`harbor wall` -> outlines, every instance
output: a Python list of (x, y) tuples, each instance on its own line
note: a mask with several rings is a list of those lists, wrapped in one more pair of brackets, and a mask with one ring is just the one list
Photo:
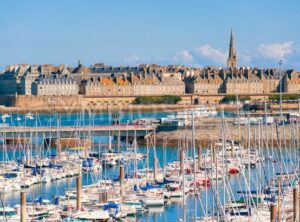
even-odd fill
[[(104, 105), (125, 104), (132, 104), (136, 97), (131, 97), (127, 96), (121, 97), (120, 96), (116, 97), (94, 97), (78, 95), (74, 96), (18, 96), (11, 100), (10, 104), (16, 107), (22, 107), (26, 108), (31, 107), (48, 107), (81, 106), (85, 106), (83, 107), (90, 106)], [(191, 104), (191, 95), (187, 96), (182, 96), (182, 101), (178, 104)]]
[[(220, 100), (226, 95), (190, 95), (181, 95), (182, 101), (177, 104), (162, 104), (140, 105), (131, 104), (136, 97), (125, 96), (109, 97), (95, 97), (79, 95), (73, 96), (22, 96), (18, 95), (4, 96), (0, 96), (0, 111), (5, 112), (28, 112), (32, 111), (43, 112), (76, 112), (84, 110), (99, 111), (112, 111), (116, 110), (131, 111), (147, 111), (151, 112), (162, 111), (171, 111), (189, 108), (191, 108), (200, 103), (214, 106), (219, 110), (223, 109), (228, 111), (237, 109), (235, 104), (219, 104)], [(269, 95), (250, 95), (251, 99), (254, 101), (263, 101), (268, 98)], [(298, 109), (298, 104), (283, 104), (283, 109)], [(271, 109), (278, 109), (279, 105), (271, 104)]]
[(5, 105), (0, 109), (4, 110), (11, 111), (23, 112), (21, 111), (50, 111), (69, 112), (73, 112), (83, 110), (116, 110), (120, 109), (129, 110), (137, 110), (141, 109), (154, 110), (161, 110), (170, 108), (171, 109), (180, 107), (184, 107), (187, 105), (191, 105), (192, 99), (191, 95), (187, 95), (181, 96), (182, 100), (180, 103), (172, 105), (173, 104), (167, 105), (163, 104), (159, 105), (136, 105), (132, 104), (136, 97), (123, 96), (113, 97), (95, 97), (79, 95), (73, 96), (25, 96), (15, 95), (17, 96), (4, 97), (0, 97), (0, 105)]
[[(10, 96), (0, 96), (0, 105), (29, 108), (32, 107), (65, 107), (76, 106), (91, 107), (109, 105), (121, 105), (132, 104), (136, 97), (134, 96), (122, 96), (102, 97), (86, 96), (82, 95), (64, 96), (33, 96), (15, 95)], [(218, 104), (223, 98), (226, 94), (214, 95), (197, 95), (188, 94), (180, 96), (182, 100), (177, 104), (182, 105), (188, 105), (201, 103), (204, 104)], [(250, 95), (250, 99), (257, 101), (262, 101), (268, 98), (269, 95)]]
[[(250, 140), (251, 147), (258, 147), (258, 143), (263, 147), (275, 147), (294, 148), (296, 144), (300, 144), (300, 135), (299, 130), (291, 125), (279, 125), (276, 130), (276, 125), (265, 125), (261, 126), (257, 125), (251, 125), (250, 128), (251, 135)], [(222, 118), (204, 118), (202, 119), (195, 120), (195, 139), (197, 146), (200, 145), (203, 147), (209, 147), (212, 142), (219, 142), (222, 137), (220, 130), (222, 127)], [(185, 128), (168, 131), (162, 131), (156, 133), (156, 144), (162, 146), (173, 146), (177, 147), (179, 141), (184, 141), (188, 138), (192, 138), (192, 130), (190, 126)], [(226, 126), (225, 135), (227, 139), (232, 139), (236, 141), (240, 141), (243, 146), (248, 147), (248, 133), (249, 129), (248, 125), (242, 125), (241, 124), (239, 128), (238, 125), (234, 125), (235, 117), (225, 117)], [(278, 135), (284, 135), (286, 136), (278, 139)], [(252, 136), (256, 133), (256, 137)], [(141, 141), (141, 143), (145, 143), (145, 141)], [(257, 135), (261, 132), (260, 136)]]
[(14, 105), (15, 107), (24, 108), (45, 108), (54, 109), (60, 107), (58, 108), (67, 109), (71, 109), (72, 107), (76, 107), (80, 105), (82, 100), (82, 96), (16, 96)]
[[(226, 95), (227, 94), (222, 94), (214, 95), (216, 94), (213, 94), (209, 95), (193, 95), (192, 98), (192, 103), (196, 103), (199, 102), (203, 104), (219, 104), (219, 103)], [(237, 96), (250, 96), (251, 100), (254, 101), (261, 101), (268, 100), (268, 98), (270, 94), (255, 94), (257, 95), (249, 94), (240, 94)]]

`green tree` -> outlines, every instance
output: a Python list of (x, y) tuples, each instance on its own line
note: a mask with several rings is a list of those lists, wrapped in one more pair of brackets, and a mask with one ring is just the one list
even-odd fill
[[(221, 103), (224, 103), (235, 102), (237, 99), (236, 95), (226, 95), (221, 101)], [(238, 100), (242, 102), (246, 101), (247, 100), (251, 100), (250, 96), (238, 96)]]
[(134, 101), (133, 100), (133, 104), (176, 104), (182, 100), (181, 97), (172, 95), (166, 95), (162, 96), (142, 96), (136, 97)]
[[(300, 95), (294, 94), (283, 94), (282, 96), (282, 100), (298, 100), (300, 97)], [(274, 94), (276, 95), (271, 95), (269, 96), (269, 100), (278, 101), (280, 100), (280, 94)]]

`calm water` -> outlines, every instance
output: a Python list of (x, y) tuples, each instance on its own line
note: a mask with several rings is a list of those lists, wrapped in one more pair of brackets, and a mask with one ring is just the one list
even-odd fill
[[(83, 115), (76, 114), (52, 115), (39, 115), (39, 125), (55, 125), (58, 118), (61, 125), (89, 124), (92, 118), (95, 124), (106, 124), (111, 123), (110, 114), (96, 114), (91, 117), (87, 114)], [(153, 209), (147, 214), (138, 216), (138, 221), (178, 221), (183, 215), (183, 208), (182, 199), (170, 201), (164, 208)], [(27, 199), (32, 200), (42, 195), (46, 199), (52, 199), (52, 195), (63, 195), (67, 189), (75, 188), (75, 178), (58, 180), (53, 183), (38, 185), (32, 187), (28, 190)], [(186, 212), (188, 221), (192, 219), (194, 212), (194, 200), (196, 198), (197, 210), (197, 216), (204, 215), (204, 211), (211, 212), (212, 200), (216, 187), (203, 188), (201, 194), (197, 197), (189, 194), (186, 198)], [(248, 177), (248, 170), (246, 170), (244, 175), (240, 174), (236, 176), (232, 176), (228, 182), (231, 188), (229, 191), (224, 192), (225, 181), (218, 182), (218, 190), (221, 203), (226, 199), (239, 196), (236, 193), (237, 190), (246, 190), (245, 182)], [(258, 184), (266, 184), (268, 178), (278, 171), (278, 164), (273, 165), (269, 162), (265, 162), (263, 166), (250, 170), (251, 184), (251, 189), (255, 189)], [(166, 147), (168, 148), (157, 147), (156, 151), (159, 161), (160, 166), (163, 166), (164, 164), (178, 159), (179, 155), (177, 147)], [(118, 175), (118, 167), (105, 170), (101, 173), (87, 174), (83, 174), (83, 185), (90, 184), (105, 176), (109, 177)], [(147, 117), (156, 118), (166, 116), (173, 113), (160, 113), (126, 114), (121, 115), (122, 124), (137, 118), (142, 118)], [(289, 172), (295, 169), (292, 161), (297, 159), (298, 155), (297, 151), (284, 150), (283, 154), (285, 162), (284, 169)], [(5, 205), (13, 206), (19, 202), (19, 192), (3, 195)], [(15, 114), (10, 117), (11, 123), (16, 124), (16, 118), (20, 116), (21, 120), (17, 120), (17, 124), (21, 124), (32, 125), (36, 125), (36, 119), (27, 121), (25, 117)], [(13, 151), (8, 149), (6, 156), (10, 159), (15, 158), (19, 158), (25, 154), (22, 150)], [(134, 167), (132, 162), (125, 167), (125, 172), (129, 172)], [(145, 166), (145, 161), (140, 161), (137, 167), (142, 168)], [(152, 167), (153, 149), (150, 152), (150, 167)], [(145, 147), (139, 147), (138, 152), (146, 152)], [(103, 143), (107, 142), (108, 138), (99, 138)], [(45, 154), (55, 153), (55, 149), (45, 152)], [(276, 149), (273, 155), (277, 158), (278, 153)], [(3, 150), (0, 153), (0, 159), (3, 159)], [(263, 153), (271, 155), (266, 149)], [(97, 146), (94, 151), (98, 151)]]
[[(65, 179), (46, 184), (32, 186), (28, 191), (27, 196), (27, 200), (32, 200), (42, 196), (47, 199), (52, 199), (52, 195), (63, 195), (66, 190), (75, 188), (76, 184), (75, 178), (68, 179)], [(183, 210), (182, 199), (177, 199), (170, 201), (164, 208), (154, 208), (147, 214), (139, 216), (139, 221), (176, 221), (182, 217)], [(207, 207), (207, 212), (211, 212), (212, 200), (212, 190), (209, 186), (208, 188), (203, 188), (200, 197), (196, 197), (197, 207), (197, 216), (203, 215)], [(247, 169), (244, 176), (240, 174), (236, 176), (232, 176), (229, 181), (232, 190), (225, 193), (227, 199), (232, 197), (230, 193), (231, 191), (236, 198), (240, 196), (235, 192), (238, 190), (246, 190), (245, 181), (248, 177), (248, 172)], [(164, 161), (167, 163), (178, 159), (178, 149), (173, 147), (163, 148), (158, 146), (156, 150), (160, 166), (164, 166)], [(83, 185), (92, 184), (102, 177), (117, 177), (118, 173), (118, 167), (105, 170), (101, 173), (85, 174), (83, 176)], [(264, 178), (259, 178), (257, 175), (258, 170), (263, 172), (267, 178), (268, 174), (274, 172), (278, 172), (278, 165), (274, 171), (267, 161), (264, 168), (251, 169), (251, 189), (255, 189), (257, 185), (257, 181), (259, 181), (263, 184), (267, 184)], [(191, 194), (186, 197), (186, 210), (187, 218), (192, 219), (194, 206), (194, 196)], [(13, 206), (19, 202), (19, 191), (11, 194), (6, 194), (4, 197), (4, 203), (7, 205)], [(219, 181), (218, 186), (220, 201), (223, 202), (224, 192), (224, 181)], [(125, 167), (125, 172), (127, 172), (134, 167), (132, 163)], [(151, 150), (150, 155), (150, 167), (152, 167), (153, 152)], [(139, 169), (145, 166), (145, 162), (141, 161), (138, 165)], [(139, 147), (138, 151), (145, 153), (146, 149), (143, 147)], [(287, 164), (291, 161), (286, 156), (285, 154)], [(11, 154), (8, 156), (12, 156), (11, 151), (7, 151)], [(213, 190), (217, 189), (214, 185)], [(165, 152), (166, 157), (163, 156)]]
[[(14, 126), (36, 126), (34, 125), (43, 126), (56, 126), (59, 122), (59, 125), (63, 126), (90, 125), (94, 124), (97, 125), (112, 124), (112, 113), (78, 113), (64, 114), (60, 114), (54, 113), (56, 114), (45, 114), (33, 115), (34, 119), (29, 118), (28, 114), (9, 114), (9, 117), (4, 118), (0, 118), (0, 124), (5, 123)], [(168, 115), (174, 115), (176, 112), (122, 112), (119, 117), (120, 119), (120, 123), (125, 124), (134, 120), (142, 118), (158, 118), (165, 117)], [(225, 112), (224, 115), (227, 116), (232, 116), (233, 114), (229, 112)], [(217, 117), (221, 117), (221, 113), (218, 113)]]

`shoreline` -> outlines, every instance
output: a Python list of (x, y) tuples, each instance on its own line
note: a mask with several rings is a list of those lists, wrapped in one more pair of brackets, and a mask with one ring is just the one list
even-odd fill
[[(117, 112), (121, 111), (130, 113), (131, 112), (169, 112), (180, 111), (186, 109), (190, 109), (198, 107), (199, 105), (186, 104), (177, 104), (153, 104), (145, 105), (123, 104), (109, 105), (87, 106), (58, 106), (36, 107), (26, 107), (4, 106), (0, 106), (0, 113), (17, 113), (24, 114), (29, 112), (38, 113), (67, 113), (90, 112), (101, 112), (106, 113), (113, 112)], [(225, 111), (237, 111), (237, 105), (233, 104), (208, 104), (209, 107), (214, 107), (218, 111), (224, 110)], [(282, 107), (283, 110), (299, 110), (298, 104), (283, 104)], [(279, 105), (271, 105), (270, 109), (268, 109), (269, 112), (276, 111), (280, 109)], [(239, 106), (240, 110), (243, 106)], [(259, 109), (257, 113), (261, 112)]]
[(186, 105), (178, 104), (176, 105), (109, 105), (93, 107), (39, 107), (35, 108), (11, 107), (0, 107), (0, 112), (23, 113), (33, 112), (36, 113), (67, 113), (90, 112), (98, 112), (105, 113), (122, 111), (123, 112), (139, 112), (137, 111), (144, 112), (168, 112), (177, 111), (185, 109), (189, 109), (197, 107), (197, 105)]
[[(157, 146), (163, 147), (166, 143), (166, 147), (177, 148), (180, 140), (176, 139), (168, 139), (165, 143), (163, 138), (157, 138), (156, 142)], [(268, 145), (269, 150), (272, 147), (276, 149), (278, 149), (278, 148), (286, 145), (287, 146), (282, 149), (290, 149), (291, 147), (290, 145), (292, 144), (293, 140), (288, 140), (282, 141), (281, 146), (278, 144), (276, 139), (273, 139), (273, 142), (270, 138), (269, 140)], [(200, 146), (204, 149), (210, 149), (210, 144), (213, 142), (221, 142), (217, 140), (216, 141), (208, 140), (201, 140), (197, 139), (195, 140), (196, 148)], [(241, 144), (244, 148), (247, 148), (247, 143), (246, 141), (242, 141)], [(252, 138), (251, 143), (251, 144), (255, 144), (254, 143), (258, 144), (259, 141), (258, 140), (254, 141)], [(141, 145), (146, 145), (146, 143), (142, 141), (142, 142), (138, 143)], [(264, 144), (264, 147), (261, 147), (261, 149), (267, 149), (267, 148)], [(252, 146), (251, 145), (251, 149), (257, 147)]]
[[(292, 125), (278, 126), (276, 130), (276, 125), (267, 125), (262, 126), (256, 125), (250, 125), (250, 141), (251, 147), (258, 147), (258, 143), (262, 147), (277, 147), (281, 146), (288, 147), (293, 147), (298, 144), (300, 144), (300, 131), (298, 125)], [(221, 131), (222, 127), (222, 118), (208, 118), (195, 122), (195, 139), (197, 146), (201, 145), (203, 147), (209, 147), (212, 142), (219, 142), (222, 137)], [(166, 144), (174, 146), (178, 146), (179, 142), (183, 142), (187, 140), (191, 144), (192, 133), (192, 129), (179, 129), (172, 131), (156, 132), (156, 144), (161, 145)], [(225, 120), (225, 137), (227, 140), (231, 140), (239, 141), (244, 147), (248, 147), (248, 130), (249, 130), (247, 125), (240, 125), (240, 130), (237, 125), (233, 125), (234, 118), (228, 116)], [(278, 135), (276, 131), (278, 129)]]

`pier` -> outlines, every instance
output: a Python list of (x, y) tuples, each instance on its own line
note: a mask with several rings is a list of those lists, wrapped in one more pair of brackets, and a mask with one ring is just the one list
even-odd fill
[(145, 136), (155, 131), (157, 127), (155, 126), (137, 125), (131, 124), (123, 125), (97, 125), (75, 126), (21, 126), (5, 127), (1, 129), (1, 134), (4, 134), (6, 138), (13, 137), (17, 135), (20, 137), (30, 137), (34, 134), (39, 136), (41, 135), (45, 137), (50, 137), (58, 133), (62, 137), (69, 137), (76, 133), (79, 135), (83, 135), (92, 134), (95, 136), (112, 135), (115, 133), (119, 133), (122, 135), (127, 134), (132, 135), (135, 133), (140, 136), (143, 135)]

